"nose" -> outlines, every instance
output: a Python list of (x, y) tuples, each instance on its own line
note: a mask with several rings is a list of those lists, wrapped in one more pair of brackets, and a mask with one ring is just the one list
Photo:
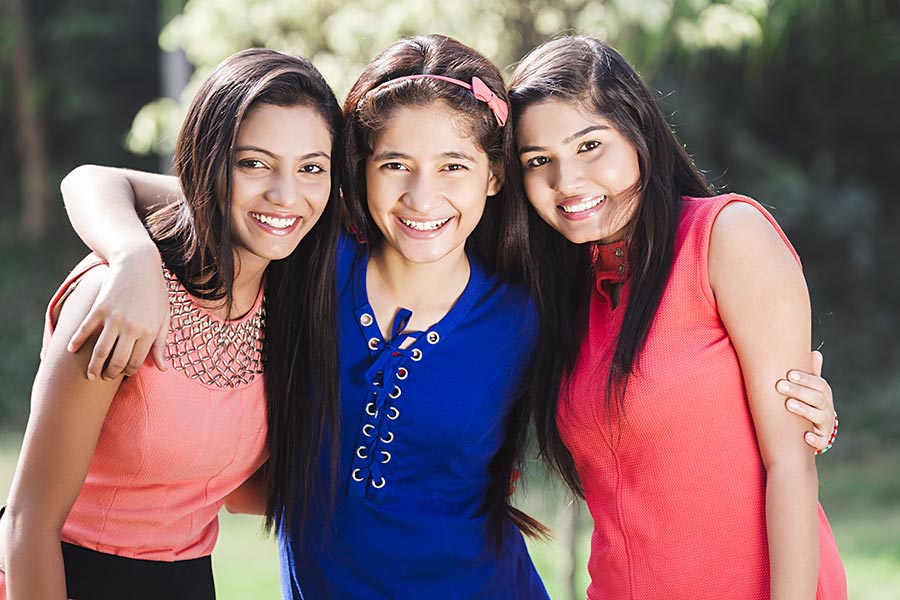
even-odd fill
[(408, 207), (416, 212), (425, 214), (443, 203), (441, 190), (438, 182), (427, 174), (420, 173), (410, 178), (408, 186), (404, 192), (402, 198), (403, 203)]
[(570, 196), (578, 194), (584, 186), (584, 178), (579, 167), (567, 161), (557, 160), (555, 163), (556, 169), (554, 175), (554, 189), (564, 196)]
[(274, 172), (271, 177), (265, 195), (267, 200), (271, 203), (284, 208), (290, 207), (298, 203), (302, 197), (301, 190), (301, 184), (297, 179), (296, 174), (289, 169), (285, 169)]

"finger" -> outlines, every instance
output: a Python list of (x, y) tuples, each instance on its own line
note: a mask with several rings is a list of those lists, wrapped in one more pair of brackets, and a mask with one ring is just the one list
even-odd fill
[(169, 323), (168, 316), (158, 332), (155, 340), (151, 348), (151, 354), (156, 367), (160, 370), (163, 371), (167, 370), (168, 366), (165, 359), (165, 351), (168, 337)]
[(821, 409), (812, 407), (793, 398), (789, 398), (785, 404), (788, 411), (809, 420), (813, 428), (813, 433), (820, 434), (830, 430), (830, 423), (833, 419), (826, 411)]
[(115, 344), (117, 337), (117, 333), (114, 333), (110, 327), (102, 329), (95, 345), (88, 365), (87, 374), (88, 379), (92, 381), (100, 377), (106, 362)]
[(821, 377), (822, 373), (823, 364), (824, 358), (821, 352), (815, 349), (812, 353), (812, 372), (813, 374)]
[(798, 400), (811, 406), (821, 409), (827, 407), (826, 395), (824, 391), (792, 383), (781, 379), (776, 386), (778, 392), (782, 394)]
[(123, 372), (127, 376), (133, 376), (144, 363), (150, 350), (154, 340), (148, 337), (140, 337), (134, 345), (127, 364)]
[(792, 370), (788, 372), (787, 377), (790, 382), (797, 385), (816, 390), (820, 392), (824, 393), (828, 386), (827, 381), (818, 375), (798, 370)]
[(117, 341), (108, 362), (103, 371), (104, 380), (111, 381), (122, 375), (123, 371), (127, 365), (134, 345), (134, 340), (129, 337), (124, 337), (120, 336)]
[(78, 352), (84, 344), (100, 327), (102, 319), (98, 318), (92, 309), (85, 317), (74, 334), (70, 339), (67, 346), (67, 350), (72, 353)]
[(821, 450), (825, 448), (827, 444), (827, 438), (823, 436), (816, 434), (812, 432), (806, 432), (804, 436), (804, 440), (808, 445), (817, 450)]

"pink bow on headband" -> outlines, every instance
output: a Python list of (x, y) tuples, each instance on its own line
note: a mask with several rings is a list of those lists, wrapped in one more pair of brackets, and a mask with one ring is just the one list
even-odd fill
[(421, 79), (426, 78), (442, 80), (465, 88), (471, 90), (476, 99), (480, 101), (485, 102), (494, 115), (500, 127), (504, 126), (507, 120), (509, 111), (507, 103), (492, 92), (488, 86), (477, 76), (473, 76), (471, 85), (460, 80), (445, 76), (434, 74), (417, 74), (415, 75), (403, 76), (383, 83), (375, 89), (379, 89), (384, 86), (394, 84), (406, 80)]
[(507, 121), (508, 115), (508, 107), (505, 101), (496, 96), (479, 77), (475, 76), (472, 78), (471, 89), (476, 98), (486, 103), (493, 113), (499, 125), (503, 127)]

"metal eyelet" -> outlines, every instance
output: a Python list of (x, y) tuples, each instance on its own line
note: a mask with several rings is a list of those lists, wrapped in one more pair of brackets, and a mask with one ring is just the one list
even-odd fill
[(366, 413), (370, 416), (376, 417), (378, 415), (378, 411), (377, 408), (373, 402), (369, 402), (366, 406), (365, 409)]
[(385, 444), (388, 444), (392, 442), (394, 438), (394, 433), (389, 431), (387, 439), (383, 438), (384, 437), (379, 437), (380, 441)]
[(360, 474), (360, 469), (354, 469), (351, 474), (352, 479), (357, 482), (361, 482), (365, 479), (362, 477), (358, 477), (359, 472)]
[(405, 380), (408, 376), (408, 371), (405, 367), (400, 367), (397, 371), (396, 376), (398, 380)]
[(417, 348), (412, 349), (411, 358), (414, 361), (419, 361), (421, 360), (423, 355), (421, 350)]
[(401, 396), (402, 391), (399, 387), (395, 385), (389, 396), (391, 399), (395, 399)]
[(372, 437), (372, 433), (369, 433), (376, 428), (371, 424), (365, 424), (362, 428), (362, 433), (367, 437)]
[(380, 483), (374, 482), (373, 480), (372, 485), (375, 489), (379, 489), (383, 488), (386, 482), (383, 476), (380, 479)]
[(614, 252), (615, 256), (620, 258), (624, 256), (624, 250), (621, 248), (616, 248)]
[(372, 316), (368, 313), (365, 313), (360, 316), (360, 321), (361, 325), (368, 327), (372, 324), (374, 320)]
[(378, 338), (373, 337), (368, 340), (368, 347), (373, 351), (378, 349), (379, 345), (380, 342)]
[(400, 412), (396, 407), (392, 406), (391, 406), (387, 415), (387, 418), (391, 420), (396, 420), (399, 416)]
[(436, 331), (432, 331), (427, 334), (426, 339), (429, 343), (433, 345), (438, 343), (440, 339), (440, 335)]
[(381, 453), (384, 457), (380, 464), (385, 464), (389, 463), (392, 457), (391, 453), (387, 451), (382, 450)]
[(356, 454), (359, 458), (364, 460), (368, 458), (368, 455), (362, 454), (364, 453), (361, 452), (365, 450), (365, 446), (359, 446), (356, 451)]

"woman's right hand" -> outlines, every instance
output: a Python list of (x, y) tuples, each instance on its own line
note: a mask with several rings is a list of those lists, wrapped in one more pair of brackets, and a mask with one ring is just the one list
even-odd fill
[(123, 374), (129, 376), (134, 375), (150, 353), (157, 368), (166, 370), (164, 353), (169, 327), (169, 308), (167, 288), (159, 255), (154, 247), (148, 246), (125, 254), (109, 265), (109, 271), (90, 310), (69, 342), (67, 348), (69, 352), (77, 352), (92, 335), (100, 333), (87, 369), (87, 379), (93, 380), (101, 376), (108, 382)]

